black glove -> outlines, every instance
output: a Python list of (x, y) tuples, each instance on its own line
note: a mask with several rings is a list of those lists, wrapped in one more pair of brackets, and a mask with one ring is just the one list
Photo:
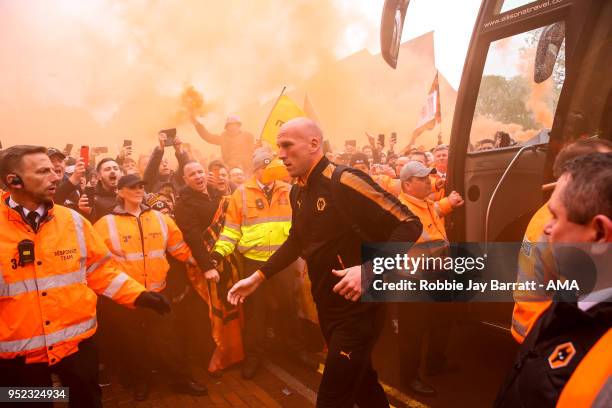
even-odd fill
[(213, 251), (210, 256), (211, 260), (212, 261), (215, 268), (223, 262), (224, 257), (219, 253), (215, 251)]
[(145, 291), (140, 294), (135, 301), (133, 305), (140, 307), (149, 308), (161, 314), (170, 313), (171, 310), (170, 303), (164, 296), (158, 293), (149, 291)]

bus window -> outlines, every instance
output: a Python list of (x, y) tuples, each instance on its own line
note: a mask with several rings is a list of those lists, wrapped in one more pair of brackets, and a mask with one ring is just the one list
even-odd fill
[(530, 3), (537, 1), (538, 0), (503, 0), (503, 3), (499, 12), (500, 14), (510, 10), (512, 10)]
[(544, 27), (533, 30), (495, 41), (490, 44), (477, 98), (470, 136), (469, 152), (474, 153), (482, 151), (532, 144), (547, 143), (548, 133), (552, 126), (553, 118), (565, 77), (564, 41), (563, 42), (550, 77), (540, 83), (534, 82), (534, 67), (539, 39)]

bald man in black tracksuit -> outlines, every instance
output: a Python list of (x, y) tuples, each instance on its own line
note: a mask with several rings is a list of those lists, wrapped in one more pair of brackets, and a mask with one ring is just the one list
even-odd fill
[[(272, 277), (300, 256), (306, 260), (321, 328), (329, 350), (317, 400), (317, 407), (352, 407), (355, 403), (362, 407), (388, 407), (388, 401), (371, 363), (372, 349), (382, 328), (383, 304), (358, 302), (360, 291), (339, 291), (337, 285), (346, 279), (331, 271), (350, 269), (361, 264), (361, 245), (364, 239), (373, 242), (415, 242), (421, 234), (422, 226), (418, 218), (406, 207), (379, 186), (366, 174), (354, 169), (347, 169), (341, 173), (339, 195), (332, 195), (332, 175), (336, 166), (318, 152), (317, 142), (322, 138), (317, 126), (307, 119), (299, 118), (284, 124), (278, 139), (279, 153), (291, 175), (298, 176), (298, 182), (291, 190), (292, 226), (288, 239), (260, 270), (237, 284), (228, 295), (229, 302), (243, 301), (263, 279)], [(309, 171), (291, 171), (301, 157), (293, 158), (296, 150), (313, 150), (311, 160), (314, 164)], [(297, 138), (305, 133), (307, 145)]]

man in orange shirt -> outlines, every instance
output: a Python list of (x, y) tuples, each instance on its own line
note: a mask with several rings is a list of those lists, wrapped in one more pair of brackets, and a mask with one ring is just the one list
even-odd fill
[[(418, 394), (430, 396), (435, 394), (435, 390), (420, 377), (419, 368), (423, 365), (421, 360), (424, 333), (429, 333), (425, 368), (428, 374), (436, 374), (446, 369), (445, 349), (447, 344), (447, 338), (452, 322), (448, 306), (455, 307), (451, 305), (416, 302), (405, 302), (398, 305), (400, 360), (400, 380), (403, 386)], [(398, 198), (414, 214), (418, 217), (423, 226), (422, 233), (416, 242), (423, 245), (414, 245), (413, 250), (424, 250), (429, 254), (433, 251), (444, 250), (449, 246), (443, 219), (447, 212), (437, 203), (427, 198), (431, 192), (430, 174), (436, 171), (427, 167), (421, 161), (410, 161), (400, 171), (402, 191)], [(453, 209), (463, 205), (464, 201), (458, 193), (454, 191), (448, 196), (449, 208)]]
[(243, 130), (241, 121), (239, 117), (235, 115), (231, 115), (227, 117), (223, 132), (220, 134), (213, 134), (201, 123), (194, 117), (190, 119), (200, 137), (205, 141), (212, 144), (220, 146), (223, 161), (229, 168), (238, 167), (242, 168), (246, 174), (250, 174), (252, 170), (251, 167), (251, 158), (254, 148), (254, 138), (252, 134)]

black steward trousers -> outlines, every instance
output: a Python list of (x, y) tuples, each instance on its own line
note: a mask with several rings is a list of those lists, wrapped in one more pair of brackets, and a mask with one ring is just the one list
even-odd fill
[[(408, 388), (411, 381), (419, 377), (419, 369), (432, 370), (441, 369), (446, 363), (446, 350), (452, 323), (455, 305), (451, 303), (421, 302), (403, 302), (398, 304), (399, 338), (400, 382), (404, 388)], [(425, 360), (421, 361), (424, 353)]]
[(386, 395), (378, 380), (377, 374), (372, 365), (371, 354), (374, 346), (382, 330), (385, 314), (383, 305), (377, 305), (363, 314), (338, 321), (327, 321), (319, 314), (321, 328), (328, 347), (328, 352), (325, 368), (319, 388), (316, 407), (321, 408), (351, 408), (356, 404), (361, 408), (376, 408), (389, 406)]
[(152, 368), (156, 367), (155, 363), (159, 361), (176, 383), (183, 383), (191, 380), (191, 369), (185, 351), (181, 349), (176, 330), (174, 313), (160, 315), (152, 310), (139, 308), (131, 310), (123, 308), (123, 316), (118, 323), (118, 329), (112, 333), (121, 339), (122, 350), (117, 350), (123, 360), (122, 367), (134, 382), (148, 382)]
[[(272, 298), (277, 303), (279, 312), (282, 313), (282, 318), (278, 319), (281, 323), (279, 338), (283, 339), (292, 353), (305, 350), (305, 347), (299, 324), (296, 301), (294, 295), (295, 277), (292, 269), (285, 269), (262, 283), (256, 291), (246, 298), (244, 310), (245, 314), (244, 340), (245, 356), (249, 357), (262, 358), (266, 337), (267, 302)], [(249, 276), (260, 268), (265, 263), (244, 257), (244, 276)]]
[[(45, 363), (26, 364), (23, 357), (6, 360), (0, 358), (0, 387), (52, 387), (51, 373), (56, 373), (59, 377), (63, 386), (69, 388), (69, 408), (102, 408), (101, 395), (101, 390), (98, 384), (98, 356), (94, 343), (90, 338), (79, 343), (79, 351), (63, 359), (57, 364), (50, 366)], [(37, 408), (44, 407), (53, 408), (53, 403), (23, 403), (14, 404), (20, 408), (33, 407)]]

